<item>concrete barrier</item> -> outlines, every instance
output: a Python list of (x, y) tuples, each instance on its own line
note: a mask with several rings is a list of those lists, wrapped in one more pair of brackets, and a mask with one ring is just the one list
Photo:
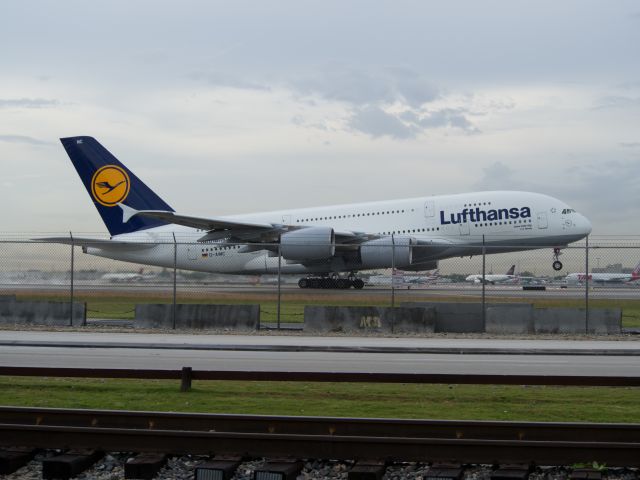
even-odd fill
[(620, 334), (622, 331), (622, 308), (601, 308), (593, 309), (589, 308), (588, 326), (587, 331), (592, 334)]
[(435, 321), (435, 310), (431, 308), (416, 308), (400, 307), (396, 308), (380, 307), (349, 307), (327, 306), (305, 306), (304, 313), (304, 331), (315, 332), (338, 332), (361, 333), (371, 332), (394, 333), (434, 333)]
[(570, 334), (579, 333), (602, 334), (616, 334), (621, 332), (621, 326), (622, 316), (620, 308), (589, 308), (589, 320), (587, 323), (585, 308), (539, 308), (534, 310), (534, 329), (535, 333), (557, 333)]
[[(176, 308), (175, 329), (227, 329), (243, 331), (259, 329), (260, 315), (260, 305), (223, 305), (201, 304), (177, 304)], [(135, 310), (134, 328), (156, 328), (169, 329), (173, 328), (173, 304), (137, 304)]]
[(511, 303), (499, 304), (486, 304), (485, 326), (482, 320), (482, 303), (422, 302), (402, 303), (402, 306), (413, 307), (434, 308), (436, 317), (435, 332), (466, 333), (521, 334), (546, 333), (579, 334), (617, 334), (621, 332), (621, 308), (602, 309), (598, 308), (589, 309), (589, 321), (587, 327), (585, 308), (535, 308), (530, 304)]
[(580, 333), (586, 333), (586, 327), (585, 310), (578, 308), (538, 308), (534, 310), (534, 329), (535, 333), (561, 333), (565, 334)]
[(534, 333), (534, 309), (532, 304), (524, 304), (514, 303), (512, 304), (492, 304), (487, 306), (486, 315), (486, 333), (501, 334), (529, 334)]
[(435, 309), (436, 318), (435, 333), (445, 332), (458, 333), (480, 333), (484, 332), (484, 327), (482, 317), (482, 303), (476, 303), (433, 302), (407, 302), (400, 304), (404, 307), (414, 307), (431, 308)]
[(73, 326), (81, 326), (86, 325), (86, 304), (74, 302), (73, 305), (68, 302), (38, 301), (26, 301), (11, 300), (0, 302), (0, 324), (9, 325), (35, 325), (58, 326), (69, 326), (71, 319), (71, 310), (73, 307)]

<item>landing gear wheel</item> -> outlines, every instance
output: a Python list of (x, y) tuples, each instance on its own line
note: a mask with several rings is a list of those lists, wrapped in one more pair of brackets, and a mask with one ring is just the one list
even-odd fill
[(349, 289), (351, 285), (351, 281), (350, 283), (347, 279), (342, 278), (337, 280), (337, 288), (340, 289)]
[(298, 282), (298, 287), (304, 289), (309, 287), (309, 281), (305, 278), (301, 278)]
[(352, 284), (355, 289), (363, 289), (364, 285), (364, 281), (361, 279), (355, 279), (352, 283)]
[(554, 270), (557, 271), (562, 270), (563, 266), (562, 262), (559, 261), (559, 257), (562, 253), (560, 248), (556, 246), (553, 250), (553, 255), (554, 261), (552, 265)]

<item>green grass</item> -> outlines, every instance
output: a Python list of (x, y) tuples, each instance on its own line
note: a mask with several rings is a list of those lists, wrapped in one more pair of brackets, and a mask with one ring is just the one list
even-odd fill
[(360, 417), (551, 421), (619, 422), (627, 423), (640, 422), (640, 388), (542, 387), (457, 385), (369, 384), (271, 382), (194, 381), (192, 391), (184, 393), (179, 392), (179, 381), (160, 381), (0, 377), (0, 405), (23, 406), (226, 413)]

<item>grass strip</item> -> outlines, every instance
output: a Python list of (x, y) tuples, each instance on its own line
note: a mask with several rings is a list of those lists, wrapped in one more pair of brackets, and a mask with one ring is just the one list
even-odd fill
[(153, 380), (41, 378), (23, 377), (0, 377), (0, 405), (21, 406), (223, 413), (349, 417), (502, 420), (509, 421), (560, 421), (640, 423), (640, 388), (454, 385), (375, 384), (272, 382), (195, 381), (191, 392), (179, 393), (179, 381)]

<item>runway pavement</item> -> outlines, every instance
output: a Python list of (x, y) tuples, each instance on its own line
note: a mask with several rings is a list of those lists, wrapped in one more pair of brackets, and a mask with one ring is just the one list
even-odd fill
[(123, 333), (25, 332), (1, 331), (0, 336), (0, 365), (4, 366), (171, 369), (187, 366), (197, 369), (222, 370), (279, 371), (484, 374), (640, 376), (640, 341), (603, 341), (538, 340), (413, 338), (269, 336), (147, 334)]

